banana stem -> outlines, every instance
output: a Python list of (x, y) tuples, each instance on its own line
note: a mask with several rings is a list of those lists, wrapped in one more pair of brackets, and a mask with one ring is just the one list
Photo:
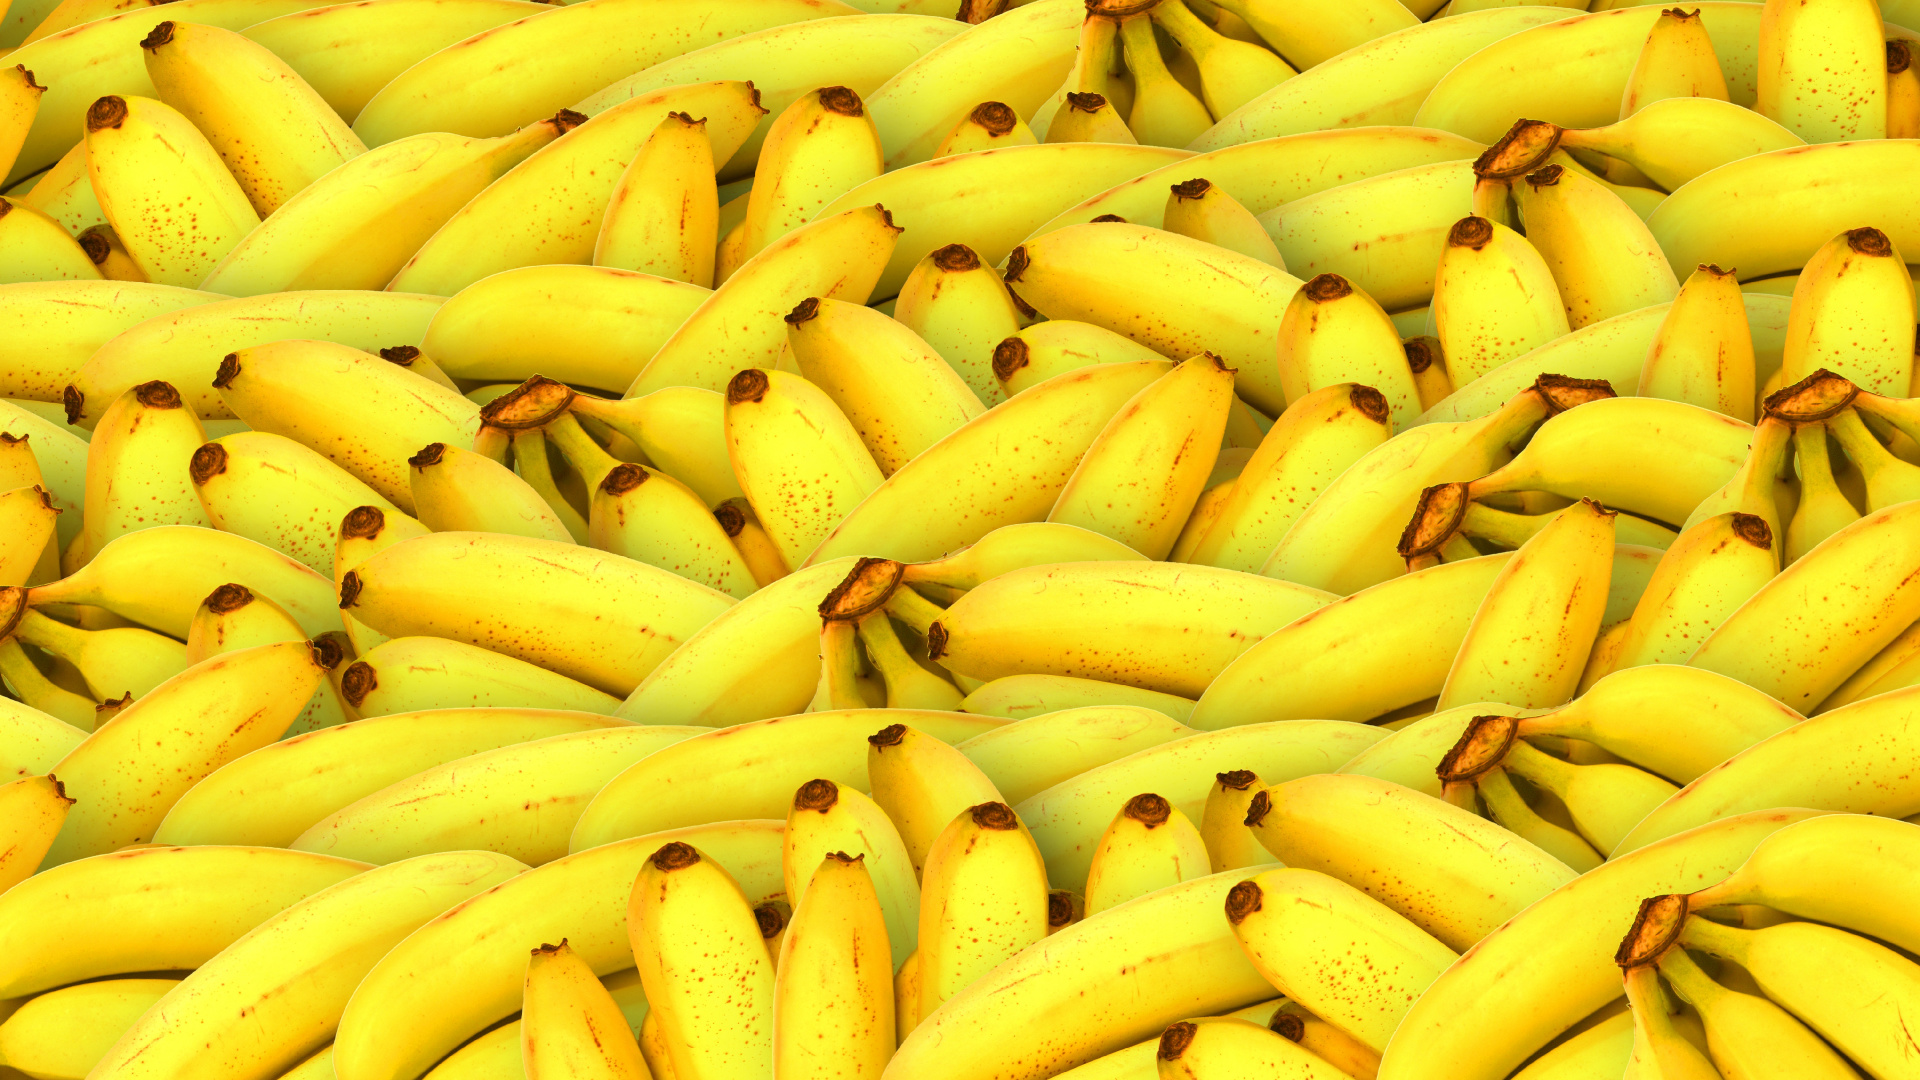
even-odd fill
[(1543, 788), (1564, 799), (1572, 783), (1577, 766), (1553, 757), (1522, 741), (1515, 740), (1502, 764), (1538, 787)]
[(822, 677), (826, 700), (825, 707), (831, 709), (865, 709), (867, 704), (858, 687), (859, 654), (856, 645), (856, 628), (852, 623), (841, 621), (823, 623), (821, 639), (823, 672)]
[(85, 646), (88, 631), (59, 622), (31, 609), (24, 611), (14, 634), (21, 641), (39, 648), (62, 659), (74, 662)]
[(1688, 915), (1678, 941), (1684, 947), (1747, 966), (1754, 932), (1724, 925), (1697, 915)]
[(620, 463), (587, 433), (580, 423), (569, 413), (563, 412), (545, 426), (546, 436), (561, 452), (574, 469), (583, 476), (590, 491), (598, 488), (608, 473)]
[(582, 514), (560, 493), (552, 473), (542, 429), (516, 431), (511, 435), (515, 470), (548, 504), (578, 543), (586, 544), (587, 523)]
[(945, 611), (907, 587), (902, 587), (895, 590), (886, 603), (885, 609), (888, 614), (899, 619), (922, 636), (927, 635), (933, 623), (943, 616)]
[(1698, 1009), (1704, 1009), (1711, 1002), (1734, 992), (1714, 981), (1689, 955), (1684, 948), (1668, 948), (1657, 961), (1658, 968), (1681, 998)]

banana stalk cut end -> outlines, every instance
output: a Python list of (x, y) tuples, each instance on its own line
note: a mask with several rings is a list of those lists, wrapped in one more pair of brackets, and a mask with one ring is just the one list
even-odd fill
[(1655, 963), (1678, 939), (1687, 917), (1687, 900), (1685, 894), (1666, 894), (1643, 899), (1632, 924), (1615, 954), (1615, 963), (1624, 970)]
[(1796, 424), (1814, 423), (1832, 417), (1853, 403), (1860, 389), (1850, 381), (1827, 368), (1821, 368), (1795, 384), (1785, 387), (1766, 398), (1763, 405), (1765, 414)]
[(1441, 548), (1459, 529), (1471, 500), (1468, 483), (1454, 482), (1429, 486), (1422, 493), (1412, 516), (1399, 539), (1397, 551), (1404, 560), (1437, 554)]
[(1518, 720), (1513, 716), (1485, 715), (1474, 718), (1456, 743), (1439, 762), (1435, 772), (1444, 783), (1458, 783), (1471, 781), (1496, 767), (1503, 761), (1518, 735)]
[(1476, 176), (1483, 179), (1511, 179), (1535, 171), (1558, 146), (1562, 129), (1557, 125), (1544, 121), (1520, 119), (1503, 136), (1476, 159), (1473, 166)]
[(878, 610), (891, 598), (903, 579), (905, 564), (891, 560), (874, 558), (861, 558), (842, 581), (827, 594), (818, 607), (818, 613), (824, 622), (857, 621)]
[(525, 430), (544, 427), (568, 408), (575, 396), (575, 391), (563, 384), (543, 376), (536, 375), (529, 378), (518, 387), (495, 399), (482, 409), (482, 419), (486, 425), (509, 431)]

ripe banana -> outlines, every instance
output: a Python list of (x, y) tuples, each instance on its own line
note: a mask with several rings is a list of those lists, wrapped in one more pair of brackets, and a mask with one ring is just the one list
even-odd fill
[(40, 98), (46, 88), (35, 81), (31, 72), (22, 65), (15, 65), (9, 70), (0, 70), (0, 177), (12, 172), (15, 159), (26, 138), (39, 107)]
[(1632, 623), (1619, 643), (1611, 668), (1618, 671), (1646, 664), (1685, 664), (1699, 645), (1778, 572), (1778, 561), (1772, 549), (1772, 532), (1764, 519), (1738, 512), (1711, 517), (1685, 531), (1661, 562), (1635, 610)]
[[(279, 604), (240, 585), (230, 583), (213, 590), (197, 610), (187, 636), (186, 663), (196, 664), (217, 655), (277, 642), (305, 640), (299, 624)], [(321, 651), (320, 660), (328, 668), (329, 676), (322, 681), (303, 713), (288, 727), (288, 737), (358, 719), (357, 715), (342, 701), (334, 673), (344, 653), (332, 632), (315, 642)]]
[(948, 244), (931, 252), (915, 264), (901, 286), (895, 305), (895, 317), (945, 358), (985, 405), (992, 407), (1012, 394), (998, 382), (995, 360), (999, 342), (1023, 328), (1023, 304), (1009, 292), (997, 270), (983, 262), (974, 250), (964, 244)]
[(411, 484), (409, 501), (416, 506), (423, 525), (434, 531), (464, 530), (509, 535), (569, 544), (574, 541), (564, 522), (535, 489), (509, 469), (481, 453), (434, 441), (408, 459)]
[(1915, 834), (1908, 823), (1859, 814), (1828, 814), (1783, 829), (1754, 848), (1750, 857), (1721, 880), (1687, 896), (1689, 910), (1700, 911), (1737, 904), (1762, 904), (1783, 913), (1864, 933), (1908, 950), (1920, 937), (1899, 901), (1915, 873)]
[(103, 276), (87, 251), (52, 217), (7, 198), (0, 198), (0, 258), (4, 258), (5, 269), (0, 274), (6, 284), (36, 281), (69, 281), (102, 280)]
[(804, 898), (795, 897), (793, 918), (782, 941), (774, 987), (771, 1042), (774, 1072), (779, 1075), (804, 1075), (828, 1069), (865, 1080), (877, 1080), (894, 1049), (896, 1029), (892, 973), (895, 966), (890, 953), (881, 903), (864, 862), (867, 856), (836, 851), (827, 854), (810, 873)]
[(1720, 99), (1704, 96), (1675, 97), (1648, 102), (1617, 122), (1599, 127), (1563, 130), (1558, 141), (1561, 147), (1597, 152), (1631, 165), (1670, 192), (1707, 171), (1754, 155), (1806, 145), (1806, 140), (1763, 114)]
[(939, 834), (925, 860), (918, 938), (918, 999), (914, 1023), (923, 1022), (950, 999), (1029, 946), (1048, 937), (1049, 905), (1045, 865), (1031, 835), (1010, 806), (992, 799), (960, 811)]
[(1755, 112), (1777, 121), (1811, 143), (1885, 138), (1887, 85), (1884, 44), (1886, 34), (1877, 5), (1827, 2), (1771, 7), (1762, 14), (1758, 36), (1758, 76)]
[(502, 707), (612, 713), (619, 700), (575, 681), (520, 660), (445, 638), (408, 636), (391, 639), (365, 653), (340, 673), (341, 691), (348, 704), (362, 717), (449, 708)]
[[(89, 631), (57, 621), (29, 608), (12, 615), (9, 635), (73, 666), (85, 681), (86, 689), (96, 701), (118, 700), (124, 693), (142, 697), (189, 666), (185, 646), (169, 637), (128, 625)], [(0, 589), (0, 606), (10, 607), (24, 599), (24, 591), (17, 588)]]
[(1795, 384), (1823, 368), (1839, 375), (1872, 394), (1904, 397), (1912, 375), (1914, 344), (1910, 327), (1914, 310), (1912, 280), (1899, 252), (1886, 233), (1874, 227), (1852, 228), (1828, 240), (1808, 261), (1797, 282), (1779, 379), (1783, 385)]
[(1144, 793), (1130, 798), (1113, 819), (1093, 850), (1085, 891), (1085, 913), (1090, 916), (1143, 895), (1213, 872), (1207, 845), (1193, 822), (1158, 794)]
[(1661, 955), (1658, 968), (1679, 997), (1697, 1010), (1705, 1027), (1709, 1054), (1717, 1069), (1737, 1076), (1750, 1075), (1763, 1068), (1778, 1068), (1789, 1075), (1820, 1080), (1845, 1080), (1858, 1074), (1838, 1053), (1768, 998), (1729, 989), (1710, 978), (1684, 948), (1674, 948)]
[(1124, 705), (1104, 706), (1095, 705), (1061, 709), (979, 735), (955, 747), (984, 772), (1007, 801), (1017, 804), (1046, 789), (1096, 767), (1196, 733), (1178, 720), (1151, 708)]
[(1014, 719), (1028, 719), (1044, 713), (1094, 706), (1120, 706), (1146, 708), (1183, 723), (1193, 710), (1194, 702), (1180, 697), (1117, 684), (1052, 675), (1015, 675), (987, 682), (970, 693), (962, 703), (965, 711)]
[(988, 101), (975, 107), (942, 142), (934, 155), (936, 159), (988, 150), (1035, 144), (1037, 140), (1032, 131), (1012, 108), (1002, 102)]
[[(76, 800), (65, 795), (62, 783), (51, 775), (27, 775), (0, 785), (0, 806), (5, 808), (3, 832), (6, 846), (0, 856), (0, 891), (15, 886), (35, 873), (62, 827), (67, 812)], [(0, 1024), (0, 1061), (8, 1058), (6, 1028)]]
[(131, 978), (79, 984), (36, 996), (15, 1006), (18, 1010), (0, 1026), (0, 1059), (28, 1076), (85, 1077), (132, 1024), (179, 983), (172, 978)]
[[(0, 368), (0, 396), (38, 401), (58, 401), (67, 382), (101, 344), (132, 326), (164, 313), (221, 299), (216, 295), (149, 283), (77, 282), (14, 283), (0, 290)], [(32, 204), (31, 197), (18, 197), (23, 204)]]
[(400, 511), (367, 485), (326, 458), (290, 438), (262, 431), (243, 431), (206, 443), (193, 452), (187, 472), (214, 527), (262, 543), (324, 574), (333, 568), (337, 524), (354, 506), (374, 505), (390, 515)]
[(52, 542), (57, 532), (58, 509), (54, 506), (51, 494), (36, 483), (13, 488), (0, 495), (0, 554), (0, 584), (23, 585), (34, 579), (44, 557), (51, 558)]
[(717, 241), (718, 203), (714, 177), (713, 147), (705, 132), (705, 118), (694, 120), (688, 113), (670, 113), (654, 130), (622, 174), (610, 196), (592, 254), (593, 265), (627, 269), (709, 288), (713, 285), (713, 264)]
[(758, 587), (748, 564), (699, 495), (673, 477), (632, 464), (622, 464), (611, 470), (594, 491), (589, 517), (587, 543), (602, 550), (661, 567), (742, 600), (752, 594)]
[(862, 859), (881, 914), (882, 929), (890, 943), (889, 976), (917, 949), (921, 890), (913, 862), (892, 821), (874, 800), (851, 787), (817, 778), (801, 785), (793, 797), (783, 838), (782, 871), (787, 900), (798, 912), (813, 876), (807, 867), (819, 868), (837, 853)]
[(1729, 100), (1728, 87), (1712, 42), (1697, 10), (1664, 9), (1646, 36), (1622, 97), (1619, 115), (1623, 121), (1658, 100), (1698, 98), (1722, 101)]
[[(1000, 802), (1001, 796), (989, 778), (953, 747), (941, 739), (903, 723), (893, 723), (868, 736), (867, 772), (875, 801), (896, 826), (917, 876), (921, 875), (939, 838), (967, 808)], [(923, 955), (922, 980), (928, 974)]]
[(650, 1076), (635, 1037), (614, 997), (564, 939), (557, 945), (544, 944), (530, 952), (520, 1028), (523, 1069), (529, 1080), (546, 1080), (563, 1077), (596, 1080), (644, 1080)]
[(152, 98), (110, 95), (95, 101), (86, 114), (87, 171), (105, 214), (141, 272), (151, 282), (184, 287), (196, 287), (229, 251), (259, 224), (259, 217), (208, 141), (185, 115)]
[[(1172, 186), (1163, 216), (1165, 228), (1260, 260), (1283, 270), (1283, 261), (1258, 219), (1229, 193), (1204, 178), (1196, 178)], [(1172, 5), (1183, 12), (1185, 5)]]
[(0, 703), (0, 778), (9, 781), (42, 775), (84, 738), (86, 732), (17, 701), (8, 699)]
[(1733, 272), (1702, 265), (1688, 279), (1673, 302), (1649, 350), (1638, 382), (1641, 395), (1686, 402), (1748, 422), (1753, 420), (1756, 383), (1754, 376), (1753, 346), (1744, 304)]
[(1200, 829), (1213, 873), (1262, 865), (1271, 858), (1244, 822), (1247, 808), (1254, 796), (1266, 787), (1252, 770), (1238, 769), (1216, 774), (1216, 783), (1210, 790), (1203, 813)]
[(1435, 270), (1452, 224), (1472, 212), (1470, 160), (1447, 160), (1384, 173), (1294, 199), (1260, 215), (1291, 273), (1310, 277), (1325, 273), (1340, 274), (1389, 311), (1427, 305), (1435, 290)]
[(182, 408), (182, 397), (172, 385), (155, 380), (129, 389), (104, 412), (88, 448), (83, 550), (96, 553), (123, 534), (161, 525), (207, 526), (211, 524), (187, 476), (187, 462), (207, 437), (194, 413)]
[(1055, 563), (1108, 561), (1147, 562), (1136, 550), (1092, 530), (1056, 522), (1033, 522), (1010, 525), (989, 532), (981, 539), (946, 556), (923, 562), (905, 564), (901, 571), (901, 582), (911, 585), (943, 586), (958, 591), (970, 590), (991, 579), (1016, 570)]
[(1447, 372), (1455, 387), (1463, 387), (1503, 364), (1571, 331), (1551, 270), (1530, 241), (1503, 224), (1473, 215), (1456, 222), (1449, 230), (1436, 273), (1430, 318), (1444, 355)]
[(1093, 324), (1068, 320), (1047, 320), (1015, 331), (992, 348), (993, 374), (1004, 397), (1010, 397), (1059, 374), (1100, 363), (1161, 359), (1158, 353), (1123, 336)]
[(781, 371), (752, 368), (741, 371), (727, 384), (725, 428), (729, 456), (747, 497), (789, 566), (801, 566), (857, 504), (882, 482), (883, 474), (857, 429), (828, 393), (804, 377)]
[(859, 94), (846, 86), (830, 86), (807, 92), (783, 110), (768, 131), (755, 172), (755, 183), (749, 194), (741, 239), (734, 258), (743, 263), (774, 241), (815, 217), (830, 201), (883, 172), (879, 136)]

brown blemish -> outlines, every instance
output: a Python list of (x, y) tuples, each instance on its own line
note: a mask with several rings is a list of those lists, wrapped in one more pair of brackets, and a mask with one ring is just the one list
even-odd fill
[(970, 807), (968, 812), (977, 827), (991, 831), (1012, 831), (1019, 827), (1019, 820), (1013, 809), (1003, 802), (987, 802)]
[(727, 403), (735, 405), (750, 402), (757, 403), (762, 401), (771, 383), (766, 372), (756, 368), (749, 368), (736, 373), (729, 382), (727, 389)]
[(1562, 130), (1556, 125), (1538, 120), (1520, 119), (1506, 133), (1475, 160), (1473, 167), (1476, 176), (1482, 179), (1509, 180), (1533, 170), (1551, 154), (1558, 144)]
[(1191, 1044), (1197, 1032), (1197, 1026), (1189, 1022), (1181, 1021), (1168, 1026), (1163, 1033), (1158, 1044), (1157, 1057), (1161, 1060), (1171, 1061), (1178, 1060)]
[(96, 132), (107, 128), (117, 129), (121, 127), (128, 115), (128, 108), (124, 99), (114, 94), (98, 98), (89, 109), (86, 116), (87, 132)]
[(934, 265), (942, 271), (955, 273), (975, 270), (982, 266), (978, 256), (970, 247), (962, 243), (953, 243), (936, 249), (931, 255)]
[(1319, 303), (1327, 303), (1347, 297), (1354, 291), (1350, 283), (1340, 275), (1332, 273), (1323, 273), (1308, 281), (1302, 290), (1309, 300)]
[(1252, 770), (1234, 770), (1216, 774), (1216, 780), (1222, 788), (1238, 791), (1246, 790), (1259, 780), (1257, 776)]
[(373, 666), (363, 661), (356, 661), (343, 672), (340, 682), (341, 693), (354, 708), (359, 708), (364, 701), (378, 686), (377, 673)]
[(788, 313), (783, 317), (785, 322), (790, 325), (798, 325), (817, 318), (819, 306), (819, 297), (809, 297), (802, 300)]
[(228, 454), (224, 447), (216, 442), (209, 442), (198, 448), (190, 459), (190, 477), (196, 485), (203, 485), (216, 476), (226, 472)]
[(145, 408), (160, 410), (170, 410), (182, 408), (182, 399), (177, 390), (170, 384), (161, 380), (153, 380), (137, 385), (134, 389), (136, 400)]
[(843, 86), (830, 86), (817, 91), (820, 103), (827, 111), (843, 116), (856, 118), (864, 115), (863, 103), (859, 95), (850, 88)]

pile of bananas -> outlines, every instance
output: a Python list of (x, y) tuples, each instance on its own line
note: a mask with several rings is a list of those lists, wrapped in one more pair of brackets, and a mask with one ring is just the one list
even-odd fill
[(1920, 248), (1920, 0), (1337, 0), (0, 0), (0, 1080), (1920, 1080), (1920, 371), (1912, 258)]

